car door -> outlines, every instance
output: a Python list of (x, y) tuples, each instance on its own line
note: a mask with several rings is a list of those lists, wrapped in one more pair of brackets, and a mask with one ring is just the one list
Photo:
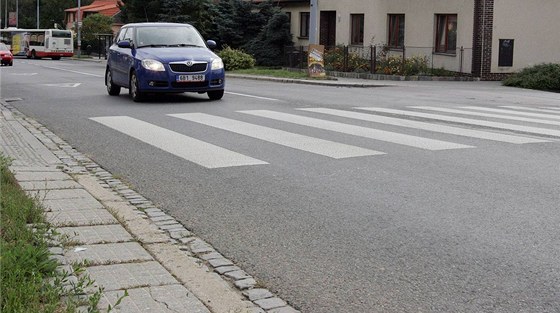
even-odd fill
[(110, 49), (108, 60), (108, 66), (111, 71), (112, 77), (114, 83), (121, 86), (126, 87), (128, 86), (128, 58), (131, 54), (131, 48), (123, 48), (118, 46), (118, 43), (127, 40), (131, 41), (131, 37), (132, 29), (131, 27), (122, 28), (113, 44)]

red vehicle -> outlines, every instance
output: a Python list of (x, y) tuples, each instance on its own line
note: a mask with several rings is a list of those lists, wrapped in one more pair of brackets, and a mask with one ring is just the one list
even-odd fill
[(2, 66), (5, 65), (13, 66), (13, 56), (10, 50), (6, 44), (2, 43), (0, 43), (0, 62)]

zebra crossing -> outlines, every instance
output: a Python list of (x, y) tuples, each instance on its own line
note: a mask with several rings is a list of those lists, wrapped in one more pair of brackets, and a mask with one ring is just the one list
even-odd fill
[[(469, 106), (454, 108), (422, 106), (411, 106), (404, 109), (393, 109), (377, 107), (356, 107), (352, 109), (308, 108), (296, 109), (289, 113), (270, 110), (243, 110), (235, 112), (262, 119), (263, 123), (267, 120), (310, 128), (329, 134), (336, 133), (390, 143), (412, 149), (419, 149), (436, 152), (445, 150), (468, 149), (477, 148), (460, 142), (461, 138), (467, 137), (482, 140), (518, 145), (543, 143), (560, 140), (560, 111), (553, 107), (533, 108), (517, 106), (502, 106), (498, 108), (492, 108)], [(267, 160), (262, 160), (228, 149), (128, 116), (90, 117), (90, 119), (107, 127), (191, 162), (210, 169), (243, 166), (268, 165)], [(165, 114), (175, 119), (198, 124), (288, 148), (333, 159), (372, 157), (387, 154), (383, 151), (315, 137), (206, 113)], [(457, 142), (446, 141), (433, 138), (437, 133), (457, 136)], [(406, 134), (406, 129), (425, 130), (427, 135), (418, 136)], [(389, 125), (402, 128), (403, 132), (378, 129), (382, 125)], [(356, 121), (368, 122), (368, 126), (355, 125)], [(521, 125), (524, 123), (539, 124), (534, 126)], [(485, 129), (473, 129), (473, 127), (482, 127)], [(338, 121), (329, 120), (334, 116)]]

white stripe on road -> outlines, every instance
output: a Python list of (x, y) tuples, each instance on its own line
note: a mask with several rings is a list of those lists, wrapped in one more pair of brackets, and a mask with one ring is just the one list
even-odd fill
[(552, 109), (545, 109), (531, 108), (519, 106), (501, 106), (499, 107), (514, 109), (529, 111), (542, 112), (547, 113), (560, 114), (560, 112), (556, 110), (560, 110), (560, 108)]
[(560, 125), (560, 120), (559, 122), (546, 120), (527, 118), (495, 114), (476, 112), (438, 107), (422, 106), (412, 106), (411, 108), (434, 111), (450, 113), (469, 115), (486, 117), (502, 119), (506, 119), (527, 122), (543, 124), (556, 125)]
[(239, 166), (269, 164), (266, 162), (252, 158), (217, 146), (183, 135), (155, 125), (126, 116), (111, 116), (107, 117), (96, 117), (90, 119), (165, 151), (207, 168), (215, 168)]
[[(53, 69), (63, 71), (80, 74), (83, 75), (97, 77), (104, 77), (104, 75), (101, 75), (84, 72), (77, 71), (65, 69), (57, 67), (46, 66), (44, 65), (40, 65), (40, 67), (51, 69)], [(34, 65), (36, 65), (35, 63)]]
[(385, 153), (353, 146), (297, 134), (235, 120), (201, 113), (187, 113), (185, 114), (168, 114), (170, 116), (225, 130), (289, 147), (337, 159), (363, 156), (380, 155)]
[(276, 101), (281, 101), (278, 99), (270, 98), (258, 96), (244, 94), (231, 92), (224, 92), (227, 94), (235, 95), (240, 96), (254, 98), (263, 100)]
[(560, 120), (560, 116), (554, 116), (546, 114), (533, 113), (508, 110), (489, 108), (473, 106), (467, 106), (461, 108), (467, 109), (484, 111), (498, 113), (508, 114), (513, 115), (517, 115), (531, 117), (549, 119), (556, 119)]
[(465, 118), (442, 115), (401, 110), (372, 107), (358, 107), (355, 109), (377, 112), (382, 112), (386, 113), (425, 118), (450, 122), (454, 122), (464, 124), (481, 126), (527, 133), (551, 136), (560, 137), (560, 131), (551, 129), (532, 127), (518, 125), (505, 123), (487, 121)]
[(474, 148), (470, 146), (443, 141), (424, 138), (369, 128), (346, 124), (334, 122), (313, 118), (284, 113), (265, 110), (249, 110), (240, 112), (256, 116), (263, 117), (286, 122), (337, 132), (378, 140), (430, 150), (444, 150), (451, 149)]
[(545, 140), (526, 137), (502, 134), (492, 132), (468, 129), (450, 126), (434, 124), (424, 122), (374, 115), (362, 113), (324, 108), (305, 108), (300, 110), (321, 113), (378, 123), (393, 125), (430, 131), (469, 137), (518, 144), (548, 142)]

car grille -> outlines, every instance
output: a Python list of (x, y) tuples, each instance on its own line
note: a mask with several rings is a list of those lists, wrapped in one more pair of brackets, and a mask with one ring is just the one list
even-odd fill
[(207, 62), (193, 62), (191, 66), (186, 65), (188, 62), (183, 62), (179, 63), (170, 63), (170, 67), (173, 72), (182, 73), (203, 72), (205, 72), (207, 68), (208, 64)]

